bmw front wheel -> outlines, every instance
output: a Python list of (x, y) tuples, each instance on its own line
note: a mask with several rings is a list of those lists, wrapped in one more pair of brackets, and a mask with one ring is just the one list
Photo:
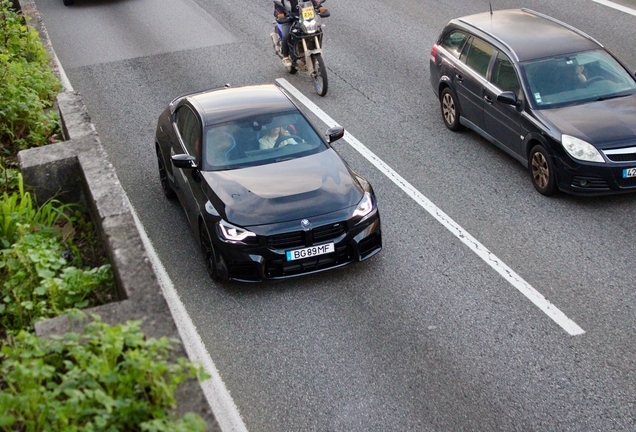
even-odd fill
[(202, 253), (206, 263), (206, 268), (209, 275), (212, 280), (219, 280), (216, 265), (216, 254), (212, 239), (208, 229), (204, 222), (200, 222), (199, 229), (200, 245)]

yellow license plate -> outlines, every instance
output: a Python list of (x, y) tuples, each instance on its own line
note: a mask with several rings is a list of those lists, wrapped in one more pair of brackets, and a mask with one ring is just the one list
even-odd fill
[(305, 19), (313, 19), (315, 16), (313, 8), (309, 7), (310, 8), (306, 8), (302, 9), (302, 18)]

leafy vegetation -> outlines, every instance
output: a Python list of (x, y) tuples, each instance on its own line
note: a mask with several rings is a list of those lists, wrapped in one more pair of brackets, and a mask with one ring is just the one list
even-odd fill
[(205, 424), (201, 418), (193, 414), (188, 414), (177, 420), (170, 415), (170, 410), (175, 407), (174, 390), (185, 378), (197, 376), (197, 370), (182, 359), (175, 363), (168, 361), (171, 348), (177, 342), (166, 339), (145, 339), (138, 322), (130, 322), (125, 325), (108, 326), (97, 319), (87, 325), (83, 333), (67, 333), (63, 337), (50, 340), (36, 337), (24, 331), (19, 333), (12, 344), (2, 348), (4, 359), (0, 367), (2, 392), (0, 396), (0, 427), (7, 431), (24, 430), (32, 431), (51, 430), (82, 431), (200, 431), (205, 429)]
[(12, 169), (5, 169), (2, 159), (0, 159), (0, 193), (10, 193), (19, 190), (19, 171)]
[(24, 17), (12, 9), (12, 3), (8, 0), (0, 0), (0, 101), (0, 151), (5, 154), (10, 154), (26, 148), (46, 144), (57, 129), (57, 115), (50, 109), (61, 86), (48, 63), (48, 57), (36, 30), (27, 26)]
[(48, 57), (35, 30), (26, 25), (26, 18), (12, 9), (11, 0), (0, 0), (0, 157), (0, 431), (200, 431), (206, 428), (204, 421), (196, 414), (187, 414), (178, 420), (171, 413), (175, 405), (174, 391), (177, 385), (189, 377), (207, 378), (186, 359), (171, 361), (171, 352), (177, 340), (145, 338), (138, 322), (109, 326), (94, 315), (81, 333), (71, 333), (49, 339), (39, 338), (33, 334), (34, 323), (40, 320), (64, 314), (80, 317), (79, 309), (108, 302), (114, 289), (113, 276), (87, 212), (76, 204), (63, 204), (53, 199), (39, 206), (25, 186), (18, 170), (4, 167), (12, 165), (19, 150), (43, 145), (54, 140), (59, 129), (56, 116), (51, 107), (61, 86), (48, 64)]
[(83, 267), (84, 258), (101, 262), (94, 249), (99, 248), (87, 216), (74, 205), (64, 205), (52, 199), (37, 208), (30, 193), (25, 191), (21, 174), (7, 169), (4, 173), (5, 191), (0, 198), (0, 295), (0, 337), (2, 344), (0, 359), (0, 430), (23, 431), (119, 431), (202, 431), (207, 427), (201, 417), (191, 413), (177, 419), (170, 412), (175, 406), (174, 393), (176, 386), (188, 377), (206, 378), (186, 358), (170, 362), (170, 352), (177, 341), (165, 339), (146, 339), (140, 328), (140, 321), (108, 327), (95, 315), (82, 334), (70, 333), (51, 339), (39, 338), (32, 334), (34, 324), (38, 320), (65, 314), (78, 315), (78, 309), (103, 303), (115, 286), (110, 266)]
[[(81, 255), (73, 240), (79, 231), (63, 229), (75, 221), (81, 221), (81, 212), (70, 213), (74, 206), (51, 200), (39, 207), (35, 205), (30, 193), (25, 191), (21, 175), (17, 173), (17, 191), (3, 193), (0, 201), (0, 280), (4, 281), (0, 287), (0, 323), (7, 333), (23, 329), (32, 329), (35, 321), (60, 315), (72, 309), (98, 305), (112, 292), (114, 284), (110, 265), (104, 264), (95, 268), (77, 268), (82, 266)], [(93, 234), (84, 232), (79, 238), (83, 240)]]
[[(18, 234), (19, 225), (29, 225), (36, 228), (49, 228), (55, 225), (63, 213), (65, 206), (61, 205), (55, 201), (50, 201), (39, 207), (36, 206), (30, 192), (25, 192), (22, 176), (16, 172), (17, 184), (17, 190), (11, 193), (5, 192), (1, 195), (2, 200), (0, 203), (0, 246), (5, 248), (10, 246), (18, 238)], [(15, 171), (13, 170), (6, 170), (9, 172)]]

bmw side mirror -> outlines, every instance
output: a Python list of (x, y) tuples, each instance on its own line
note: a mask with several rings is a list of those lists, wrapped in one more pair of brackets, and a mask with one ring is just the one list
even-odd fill
[(334, 126), (326, 131), (326, 135), (329, 143), (332, 143), (338, 140), (344, 136), (344, 132), (345, 132), (344, 128), (340, 126)]
[(174, 167), (182, 169), (191, 169), (196, 168), (196, 158), (190, 155), (186, 154), (178, 154), (172, 156), (171, 159)]
[(516, 96), (513, 92), (509, 91), (504, 91), (497, 96), (497, 101), (510, 105), (517, 105), (517, 98)]

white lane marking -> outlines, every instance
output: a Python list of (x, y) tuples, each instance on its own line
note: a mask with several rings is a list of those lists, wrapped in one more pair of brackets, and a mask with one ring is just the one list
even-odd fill
[[(247, 432), (247, 429), (237, 408), (218, 371), (192, 321), (178, 295), (171, 280), (157, 254), (136, 212), (125, 191), (124, 195), (129, 206), (134, 220), (151, 263), (154, 269), (166, 300), (190, 360), (199, 363), (211, 378), (200, 383), (207, 401), (220, 427), (223, 432)], [(53, 50), (54, 58), (64, 88), (68, 91), (74, 91), (72, 86), (66, 75), (63, 67)], [(94, 128), (92, 122), (90, 127)]]
[(625, 13), (630, 14), (636, 16), (636, 10), (630, 8), (607, 0), (592, 0), (592, 1), (605, 6), (621, 11)]
[(165, 298), (167, 302), (177, 327), (187, 353), (192, 362), (201, 364), (205, 371), (211, 378), (200, 382), (204, 394), (220, 427), (223, 432), (248, 432), (238, 409), (227, 389), (196, 328), (179, 297), (172, 282), (154, 248), (130, 201), (129, 202), (132, 214), (152, 265), (156, 273)]
[[(348, 143), (428, 212), (491, 267), (495, 270), (548, 316), (568, 333), (573, 336), (584, 334), (584, 330), (569, 318), (528, 283), (523, 279), (460, 226), (390, 167), (380, 159), (359, 141), (349, 133), (345, 132), (344, 140)], [(329, 127), (337, 125), (335, 121), (285, 79), (279, 78), (277, 82), (298, 100), (309, 109)]]
[(66, 91), (73, 92), (74, 90), (70, 81), (67, 76), (55, 51), (51, 49), (50, 53), (52, 53), (53, 58), (53, 62), (57, 65), (60, 81), (63, 87)]

